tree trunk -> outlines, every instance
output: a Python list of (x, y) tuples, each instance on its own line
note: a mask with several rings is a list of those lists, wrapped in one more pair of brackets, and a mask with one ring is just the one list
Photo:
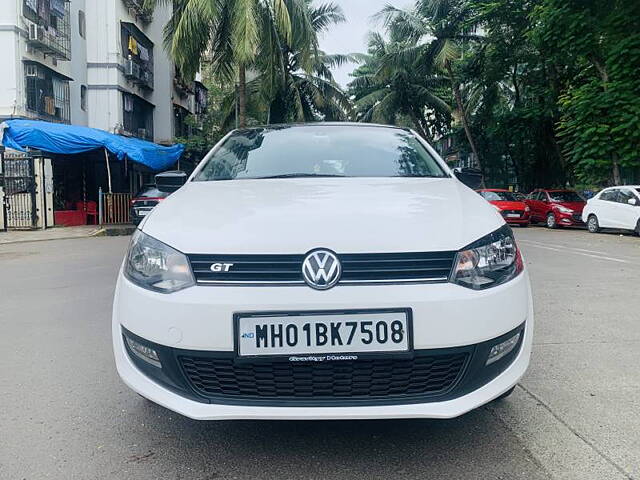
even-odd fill
[(612, 159), (613, 163), (613, 170), (612, 168), (613, 179), (614, 185), (617, 186), (622, 184), (622, 181), (620, 172), (620, 168), (617, 154), (614, 154)]
[(433, 143), (433, 138), (423, 126), (417, 114), (411, 109), (409, 114), (414, 124), (415, 128), (420, 135), (430, 143)]
[(484, 178), (484, 172), (476, 144), (473, 140), (473, 135), (471, 135), (471, 129), (467, 120), (467, 115), (464, 110), (464, 105), (462, 101), (462, 96), (460, 93), (460, 87), (453, 77), (453, 70), (451, 67), (451, 63), (448, 59), (445, 63), (445, 67), (451, 81), (451, 88), (453, 91), (453, 96), (455, 97), (458, 108), (458, 112), (462, 121), (462, 125), (464, 128), (464, 132), (467, 136), (467, 140), (475, 157), (481, 172), (482, 172), (482, 183), (479, 185), (483, 188), (485, 187)]
[(239, 66), (239, 75), (238, 98), (238, 105), (239, 127), (244, 129), (246, 126), (246, 105), (247, 101), (246, 80), (246, 68), (243, 64)]
[[(454, 95), (465, 133), (471, 149), (475, 157), (481, 171), (484, 172), (482, 163), (471, 132), (467, 119), (459, 87), (454, 78), (450, 61), (446, 61), (445, 64), (446, 69), (449, 75)], [(482, 186), (484, 189), (484, 178), (483, 176)]]

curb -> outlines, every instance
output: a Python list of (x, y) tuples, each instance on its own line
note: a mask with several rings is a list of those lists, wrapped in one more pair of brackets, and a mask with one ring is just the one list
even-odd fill
[(0, 246), (17, 244), (22, 243), (27, 243), (62, 240), (68, 240), (94, 237), (117, 236), (127, 236), (132, 234), (136, 229), (136, 227), (132, 225), (123, 225), (125, 226), (111, 227), (99, 227), (82, 235), (75, 235), (63, 236), (48, 238), (23, 238), (18, 240), (0, 241)]

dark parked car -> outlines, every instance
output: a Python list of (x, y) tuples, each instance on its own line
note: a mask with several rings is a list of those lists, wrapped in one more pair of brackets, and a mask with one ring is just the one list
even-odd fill
[(158, 190), (155, 184), (149, 184), (142, 187), (139, 192), (135, 194), (131, 201), (130, 212), (130, 217), (133, 224), (138, 225), (151, 210), (161, 201), (170, 194)]

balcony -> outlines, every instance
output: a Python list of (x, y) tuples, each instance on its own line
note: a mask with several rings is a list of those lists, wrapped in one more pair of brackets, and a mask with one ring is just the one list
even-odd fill
[(27, 43), (31, 49), (40, 51), (46, 55), (53, 57), (59, 60), (67, 61), (71, 59), (70, 23), (69, 22), (70, 15), (68, 2), (62, 3), (63, 7), (59, 7), (55, 11), (51, 9), (49, 14), (43, 14), (33, 9), (33, 3), (24, 0), (23, 13), (27, 29)]
[(124, 5), (128, 8), (131, 14), (144, 23), (150, 23), (152, 20), (153, 12), (149, 9), (144, 7), (144, 0), (123, 0)]
[(145, 88), (153, 90), (154, 80), (153, 72), (148, 68), (132, 59), (127, 59), (124, 63), (124, 76), (133, 83)]
[(40, 119), (54, 122), (65, 123), (70, 123), (70, 98), (69, 79), (58, 74), (52, 70), (44, 66), (34, 62), (25, 62), (24, 66), (25, 70), (26, 106), (28, 112)]
[(48, 30), (43, 26), (33, 23), (29, 23), (29, 33), (27, 41), (31, 47), (44, 53), (60, 60), (71, 60), (70, 40), (69, 37), (64, 35), (60, 32), (53, 32)]

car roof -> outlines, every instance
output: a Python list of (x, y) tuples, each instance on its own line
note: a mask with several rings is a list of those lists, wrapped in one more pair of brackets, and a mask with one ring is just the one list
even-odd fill
[(272, 130), (276, 130), (288, 128), (323, 127), (347, 127), (351, 128), (362, 127), (368, 127), (410, 131), (409, 128), (392, 125), (379, 124), (373, 123), (351, 122), (308, 122), (304, 123), (289, 123), (277, 124), (261, 125), (236, 129), (235, 132), (242, 132), (266, 129)]
[(623, 188), (640, 189), (640, 185), (619, 185), (617, 186), (613, 186), (604, 188), (603, 191), (606, 190), (619, 188)]

